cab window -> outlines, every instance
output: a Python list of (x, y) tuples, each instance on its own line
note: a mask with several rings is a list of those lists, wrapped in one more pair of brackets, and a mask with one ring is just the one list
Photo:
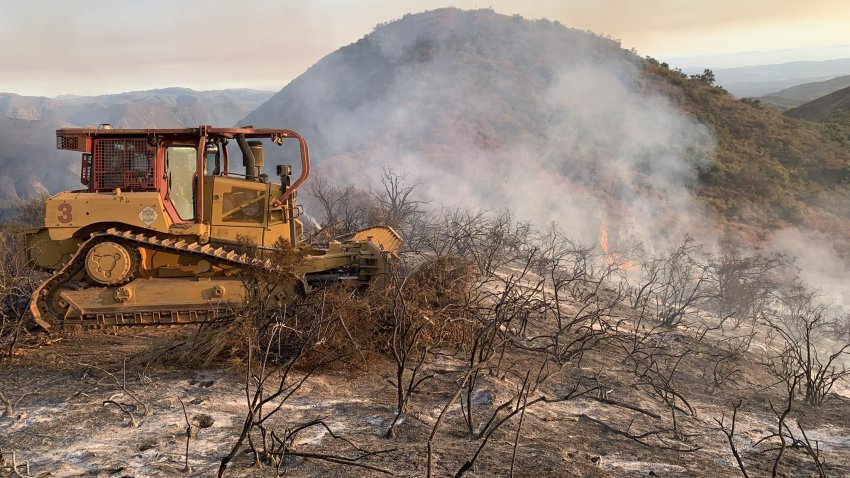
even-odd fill
[(197, 164), (197, 153), (196, 148), (189, 146), (169, 146), (166, 152), (166, 164), (168, 197), (182, 220), (193, 220), (195, 215), (194, 192), (194, 183)]

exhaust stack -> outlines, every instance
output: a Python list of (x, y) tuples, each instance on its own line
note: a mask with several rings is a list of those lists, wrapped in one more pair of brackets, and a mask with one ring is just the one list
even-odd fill
[(245, 175), (247, 180), (255, 180), (260, 176), (260, 172), (264, 164), (264, 153), (262, 141), (257, 140), (247, 141), (244, 135), (236, 135), (236, 139), (243, 156), (243, 165), (245, 168)]

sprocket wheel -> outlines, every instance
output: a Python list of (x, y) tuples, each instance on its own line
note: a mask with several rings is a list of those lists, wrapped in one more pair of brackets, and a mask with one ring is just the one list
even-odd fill
[(86, 276), (94, 283), (105, 286), (113, 286), (127, 282), (132, 278), (138, 267), (140, 260), (139, 254), (137, 250), (112, 241), (104, 241), (93, 246), (86, 255), (85, 264)]

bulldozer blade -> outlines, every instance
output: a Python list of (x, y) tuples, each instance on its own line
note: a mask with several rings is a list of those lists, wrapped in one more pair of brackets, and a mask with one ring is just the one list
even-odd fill
[(400, 249), (401, 245), (403, 241), (399, 234), (392, 228), (388, 226), (375, 226), (356, 232), (351, 240), (356, 241), (370, 241), (378, 245), (384, 251), (396, 255)]

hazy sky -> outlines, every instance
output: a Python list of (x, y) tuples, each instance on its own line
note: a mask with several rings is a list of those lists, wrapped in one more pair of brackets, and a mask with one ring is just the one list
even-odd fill
[(850, 11), (846, 0), (723, 0), (701, 1), (671, 0), (457, 0), (449, 2), (416, 0), (314, 0), (310, 1), (270, 0), (148, 0), (144, 1), (90, 0), (75, 2), (59, 0), (3, 1), (0, 23), (0, 91), (29, 95), (96, 94), (174, 86), (207, 89), (242, 87), (278, 90), (328, 53), (369, 33), (376, 24), (400, 18), (406, 13), (451, 6), (467, 9), (490, 7), (502, 14), (519, 14), (529, 19), (546, 18), (622, 40), (623, 46), (660, 59), (674, 59), (674, 65), (685, 67), (713, 61), (710, 66), (736, 66), (735, 61), (752, 64), (754, 55), (730, 57), (725, 54), (738, 52), (775, 51), (770, 62), (850, 57)]

